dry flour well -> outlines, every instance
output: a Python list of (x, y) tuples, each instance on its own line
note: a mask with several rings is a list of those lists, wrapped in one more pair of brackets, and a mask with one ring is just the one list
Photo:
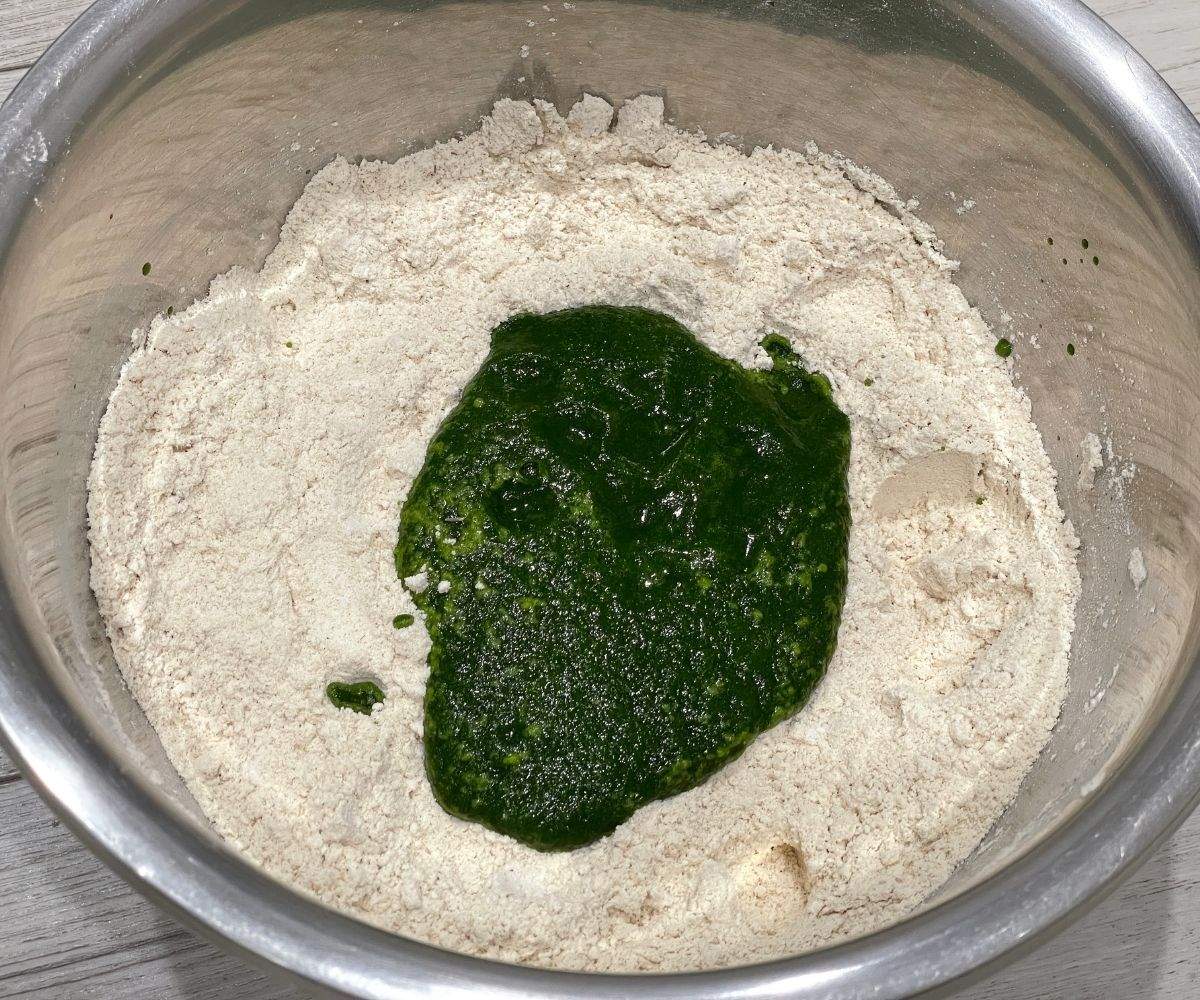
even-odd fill
[[(818, 150), (737, 152), (663, 125), (661, 100), (638, 97), (620, 110), (588, 97), (562, 118), (551, 106), (501, 102), (479, 132), (389, 164), (333, 162), (308, 184), (260, 274), (236, 269), (214, 281), (207, 298), (141, 332), (102, 422), (89, 486), (92, 580), (119, 664), (174, 763), (218, 831), (272, 874), (374, 924), (452, 948), (517, 961), (584, 969), (688, 969), (777, 957), (877, 928), (917, 906), (967, 856), (1014, 795), (1053, 727), (1063, 698), (1076, 595), (1075, 538), (1055, 499), (1055, 477), (1029, 413), (984, 322), (951, 281), (954, 266), (884, 182)], [(838, 651), (812, 702), (700, 788), (644, 808), (610, 837), (579, 851), (546, 855), (442, 812), (423, 773), (422, 706), (428, 639), (421, 625), (397, 632), (392, 615), (414, 611), (391, 565), (399, 508), (433, 433), (488, 350), (490, 329), (510, 315), (597, 302), (650, 307), (677, 318), (723, 356), (764, 365), (758, 342), (768, 331), (786, 334), (811, 366), (827, 374), (853, 425), (851, 577)], [(371, 717), (334, 709), (323, 693), (329, 680), (376, 678), (388, 699)]]

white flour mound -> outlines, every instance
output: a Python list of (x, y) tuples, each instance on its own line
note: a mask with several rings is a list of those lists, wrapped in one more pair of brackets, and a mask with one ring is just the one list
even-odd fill
[[(880, 927), (916, 907), (970, 853), (1011, 799), (1047, 739), (1061, 707), (1078, 585), (1074, 534), (1056, 502), (1054, 470), (986, 325), (957, 288), (931, 234), (880, 179), (827, 154), (756, 149), (750, 156), (663, 125), (661, 100), (630, 100), (611, 129), (612, 107), (588, 97), (563, 118), (549, 105), (501, 102), (479, 132), (392, 163), (334, 161), (308, 184), (260, 274), (237, 269), (215, 280), (206, 299), (140, 333), (102, 422), (89, 486), (93, 584), (124, 677), (214, 827), (272, 874), (368, 921), (443, 946), (511, 960), (578, 969), (689, 969), (773, 958)], [(512, 314), (596, 303), (645, 306), (674, 316), (721, 355), (761, 366), (760, 338), (779, 331), (829, 379), (852, 424), (850, 582), (837, 653), (813, 700), (700, 788), (644, 808), (608, 838), (578, 851), (545, 855), (441, 811), (423, 771), (422, 704), (428, 642), (423, 626), (394, 630), (392, 615), (414, 610), (391, 564), (399, 508), (436, 428), (488, 351), (490, 329)], [(327, 681), (377, 678), (388, 698), (370, 717), (335, 709), (323, 694)]]

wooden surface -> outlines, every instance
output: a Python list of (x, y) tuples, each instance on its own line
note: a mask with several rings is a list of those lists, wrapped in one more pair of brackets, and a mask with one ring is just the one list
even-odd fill
[[(0, 753), (0, 997), (27, 997), (36, 1000), (127, 1000), (298, 1000), (302, 995), (275, 983), (192, 935), (114, 876), (60, 825), (8, 760)], [(956, 996), (956, 1000), (1185, 1000), (1200, 996), (1200, 816), (1199, 812), (1126, 884), (1088, 916), (1035, 953)], [(1200, 0), (1093, 0), (1092, 5), (1139, 48), (1195, 111), (1200, 109)], [(5, 96), (36, 57), (87, 4), (78, 0), (0, 0), (0, 97)]]

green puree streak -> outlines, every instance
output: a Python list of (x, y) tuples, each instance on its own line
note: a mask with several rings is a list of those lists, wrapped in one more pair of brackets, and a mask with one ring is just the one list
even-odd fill
[(347, 708), (362, 714), (371, 714), (374, 705), (384, 700), (384, 693), (375, 683), (367, 681), (353, 683), (333, 682), (326, 686), (326, 695), (338, 709)]
[(747, 370), (711, 352), (674, 320), (646, 310), (596, 306), (539, 316), (519, 315), (494, 330), (491, 352), (434, 438), (402, 511), (396, 565), (402, 578), (426, 571), (429, 585), (414, 595), (431, 635), (424, 729), (427, 773), (444, 809), (547, 851), (582, 846), (610, 832), (642, 805), (692, 788), (742, 753), (755, 736), (796, 712), (819, 681), (834, 650), (847, 579), (849, 424), (822, 376), (808, 373), (782, 336), (763, 341), (775, 364), (771, 371)]

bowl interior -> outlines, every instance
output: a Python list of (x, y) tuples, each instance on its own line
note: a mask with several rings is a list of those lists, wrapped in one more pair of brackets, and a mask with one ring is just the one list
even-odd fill
[[(1102, 121), (1094, 105), (1028, 53), (1002, 49), (989, 26), (953, 4), (865, 0), (741, 3), (501, 2), (477, 3), (179, 3), (160, 30), (146, 6), (121, 66), (87, 91), (63, 90), (59, 129), (30, 154), (37, 198), (6, 206), (20, 218), (0, 256), (0, 472), (4, 484), (0, 550), (17, 617), (38, 650), (40, 681), (64, 693), (80, 726), (140, 784), (156, 786), (164, 807), (191, 813), (201, 836), (212, 837), (120, 678), (88, 587), (84, 490), (98, 420), (137, 327), (169, 305), (184, 306), (232, 264), (256, 267), (274, 243), (285, 212), (312, 172), (335, 156), (392, 158), (475, 125), (497, 97), (540, 97), (564, 109), (586, 90), (616, 100), (647, 91), (663, 94), (674, 122), (738, 144), (800, 147), (811, 139), (885, 175), (963, 262), (958, 282), (992, 325), (1015, 340), (1015, 369), (1060, 478), (1060, 499), (1080, 536), (1084, 593), (1071, 663), (1071, 686), (1060, 724), (1013, 806), (938, 898), (964, 893), (1061, 826), (1150, 734), (1196, 654), (1199, 356), (1190, 317), (1200, 314), (1195, 247), (1130, 138)], [(1081, 441), (1098, 434), (1111, 456), (1094, 489), (1080, 489)], [(1136, 589), (1126, 568), (1134, 548), (1143, 554), (1149, 579)]]

